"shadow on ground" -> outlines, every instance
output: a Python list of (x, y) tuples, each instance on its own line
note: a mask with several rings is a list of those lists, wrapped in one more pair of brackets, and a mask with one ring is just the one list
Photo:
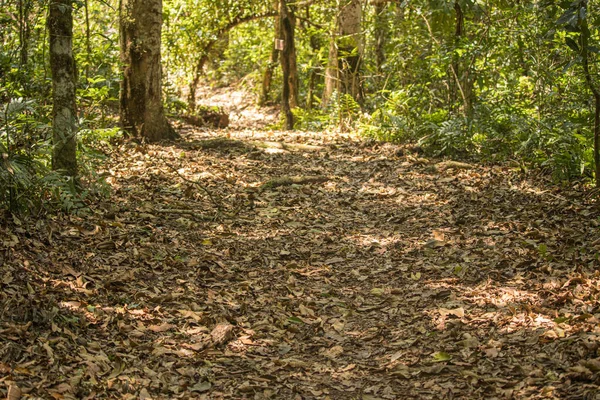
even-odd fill
[[(60, 217), (3, 228), (0, 310), (0, 396), (14, 386), (33, 398), (351, 399), (598, 398), (599, 284), (597, 270), (598, 236), (597, 211), (578, 194), (538, 187), (505, 168), (474, 166), (441, 169), (439, 162), (407, 153), (397, 146), (349, 141), (345, 138), (254, 131), (186, 133), (182, 142), (160, 146), (124, 145), (107, 168), (114, 193), (109, 203), (97, 205), (87, 217)], [(272, 187), (264, 183), (286, 176), (324, 176), (327, 182)], [(227, 134), (244, 145), (202, 146), (204, 140)], [(310, 151), (256, 145), (281, 140), (313, 146)], [(231, 327), (226, 336), (215, 338), (214, 327)]]

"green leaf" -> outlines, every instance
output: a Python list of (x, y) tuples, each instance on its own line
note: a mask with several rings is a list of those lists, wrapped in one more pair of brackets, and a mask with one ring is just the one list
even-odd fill
[(445, 352), (437, 352), (433, 354), (433, 361), (436, 362), (444, 362), (448, 361), (452, 359), (452, 356), (449, 354)]
[(294, 316), (290, 317), (288, 319), (289, 322), (297, 324), (304, 324), (304, 321), (298, 317)]
[(566, 11), (563, 14), (556, 22), (556, 24), (561, 25), (576, 25), (573, 23), (577, 21), (577, 15), (575, 14), (575, 10), (571, 8)]
[(572, 38), (568, 37), (565, 38), (565, 43), (573, 50), (577, 52), (580, 52), (580, 50), (578, 45)]
[(588, 46), (587, 48), (588, 52), (595, 53), (595, 54), (599, 54), (600, 52), (600, 48), (599, 48), (595, 46)]

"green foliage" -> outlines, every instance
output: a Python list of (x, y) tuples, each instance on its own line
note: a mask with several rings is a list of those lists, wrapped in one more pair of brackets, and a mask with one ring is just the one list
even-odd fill
[[(461, 36), (456, 35), (457, 16), (453, 1), (432, 2), (422, 1), (385, 6), (372, 26), (386, 30), (388, 39), (384, 50), (386, 62), (379, 71), (374, 63), (375, 54), (369, 52), (365, 57), (368, 78), (366, 83), (373, 91), (366, 106), (372, 110), (368, 119), (363, 118), (361, 129), (366, 135), (384, 140), (417, 141), (428, 154), (461, 157), (475, 157), (496, 162), (516, 158), (549, 171), (558, 180), (568, 180), (592, 176), (593, 166), (593, 105), (583, 74), (571, 67), (579, 65), (569, 52), (582, 50), (583, 35), (592, 43), (599, 43), (597, 4), (587, 6), (588, 29), (582, 23), (582, 0), (563, 3), (566, 11), (553, 2), (543, 2), (538, 5), (495, 1), (484, 3), (460, 2), (464, 18)], [(568, 28), (566, 33), (555, 30), (556, 22)], [(589, 54), (595, 54), (595, 46), (588, 45)], [(490, 21), (504, 21), (501, 25)]]
[[(308, 110), (300, 108), (296, 108), (292, 110), (294, 116), (295, 124), (295, 128), (300, 130), (311, 131), (320, 131), (324, 129), (329, 125), (330, 121), (329, 115), (319, 109), (313, 110)], [(283, 118), (280, 122), (282, 127), (284, 123)]]
[(90, 196), (106, 196), (109, 192), (108, 186), (102, 177), (97, 174), (100, 164), (105, 158), (101, 147), (110, 146), (111, 142), (119, 138), (120, 130), (116, 128), (91, 130), (86, 128), (80, 132), (78, 157), (80, 161), (81, 176), (77, 181), (50, 170), (50, 145), (48, 140), (49, 126), (38, 122), (42, 117), (36, 112), (38, 108), (34, 101), (18, 99), (9, 102), (0, 113), (0, 209), (21, 213), (32, 213), (44, 210), (60, 209), (69, 212), (74, 212), (85, 207), (85, 201)]

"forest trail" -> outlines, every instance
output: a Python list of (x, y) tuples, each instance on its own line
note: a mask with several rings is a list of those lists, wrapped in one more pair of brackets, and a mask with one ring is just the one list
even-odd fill
[(243, 87), (244, 83), (241, 82), (236, 85), (218, 88), (201, 85), (197, 90), (198, 102), (204, 106), (213, 107), (217, 107), (221, 110), (229, 115), (230, 121), (230, 128), (235, 129), (263, 129), (270, 125), (275, 125), (279, 116), (279, 106), (258, 107), (256, 104), (255, 94)]
[(600, 311), (594, 301), (600, 294), (596, 256), (600, 247), (597, 212), (582, 196), (539, 187), (507, 168), (457, 164), (425, 159), (400, 146), (365, 142), (330, 135), (247, 130), (202, 132), (185, 128), (181, 142), (164, 145), (122, 144), (108, 166), (114, 196), (85, 217), (61, 217), (27, 226), (19, 220), (0, 243), (7, 273), (1, 278), (0, 383), (30, 396), (46, 398), (193, 399), (407, 399), (598, 398)]

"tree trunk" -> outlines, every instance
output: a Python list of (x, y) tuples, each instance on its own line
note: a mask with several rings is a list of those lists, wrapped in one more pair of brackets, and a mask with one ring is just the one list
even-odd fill
[(329, 49), (327, 65), (325, 71), (325, 83), (321, 103), (322, 108), (327, 108), (334, 93), (339, 87), (338, 52), (337, 53), (336, 35), (332, 34), (329, 45)]
[[(319, 42), (317, 34), (314, 33), (310, 35), (309, 41), (312, 55), (311, 56), (314, 61), (314, 65), (311, 65), (307, 86), (306, 105), (307, 110), (311, 110), (313, 106), (314, 102), (314, 94), (319, 72), (323, 70), (319, 55), (318, 53), (321, 46)], [(305, 17), (307, 21), (311, 21), (310, 12), (310, 7), (308, 4), (306, 7), (306, 15)]]
[(30, 0), (19, 0), (18, 4), (19, 20), (19, 34), (20, 50), (19, 63), (22, 67), (28, 65), (29, 41), (30, 35), (29, 16), (31, 9), (32, 5)]
[(89, 7), (88, 0), (84, 1), (85, 22), (86, 38), (85, 36), (86, 52), (86, 62), (85, 71), (86, 83), (90, 76), (90, 69), (92, 62), (91, 58), (92, 54), (91, 39), (91, 34), (89, 14)]
[[(279, 55), (279, 50), (273, 45), (270, 57), (269, 62), (264, 72), (263, 77), (261, 91), (258, 101), (258, 106), (264, 106), (267, 102), (269, 98), (269, 92), (270, 92), (273, 74), (278, 61)], [(279, 39), (281, 30), (280, 23), (280, 19), (279, 14), (275, 19), (274, 23), (275, 29), (275, 35), (274, 39)], [(274, 5), (275, 10), (277, 7), (277, 2)]]
[(194, 113), (197, 107), (196, 100), (197, 95), (196, 95), (202, 73), (203, 75), (204, 66), (208, 60), (208, 53), (204, 53), (199, 59), (194, 70), (194, 77), (192, 81), (189, 86), (188, 103), (188, 108), (190, 113)]
[(299, 107), (300, 102), (299, 97), (299, 81), (297, 65), (297, 57), (295, 43), (295, 27), (296, 23), (295, 12), (295, 6), (291, 6), (287, 8), (287, 13), (290, 24), (289, 28), (283, 27), (288, 30), (284, 32), (284, 40), (289, 41), (290, 45), (289, 49), (284, 50), (284, 54), (289, 58), (290, 72), (288, 82), (290, 89), (290, 107), (293, 108)]
[(361, 37), (361, 27), (362, 9), (360, 0), (352, 0), (340, 10), (339, 23), (338, 57), (339, 63), (341, 92), (345, 94), (350, 94), (356, 101), (361, 102), (363, 97), (362, 88), (362, 78), (360, 73), (362, 61), (362, 53), (363, 49)]
[[(589, 51), (589, 32), (590, 32), (587, 18), (583, 18), (580, 23), (581, 25), (580, 44), (581, 48), (580, 53), (582, 65), (586, 82), (593, 95), (595, 108), (594, 111), (594, 152), (595, 184), (596, 188), (600, 188), (600, 90), (594, 82), (590, 68)], [(587, 11), (587, 1), (584, 1), (580, 7), (585, 11)], [(577, 10), (579, 13), (581, 16), (581, 10)]]
[(294, 126), (294, 118), (291, 109), (290, 102), (291, 92), (290, 77), (291, 67), (290, 63), (291, 57), (291, 53), (295, 52), (293, 30), (293, 23), (290, 17), (287, 4), (287, 0), (280, 0), (280, 18), (282, 30), (282, 34), (284, 42), (284, 46), (281, 58), (281, 62), (283, 74), (282, 107), (286, 120), (286, 130), (292, 130)]
[[(451, 79), (449, 84), (450, 88), (450, 94), (449, 105), (452, 111), (456, 106), (456, 101), (458, 100), (460, 92), (463, 92), (461, 85), (461, 72), (460, 57), (458, 51), (456, 51), (460, 45), (460, 42), (464, 34), (464, 14), (458, 0), (455, 0), (454, 4), (455, 16), (455, 26), (454, 43), (453, 45), (455, 50), (452, 57), (452, 64), (450, 74), (453, 79)], [(466, 113), (467, 101), (465, 96), (463, 93), (463, 107)]]
[(166, 118), (162, 102), (161, 57), (162, 0), (121, 0), (120, 13), (121, 55), (123, 66), (123, 77), (120, 98), (122, 127), (128, 135), (151, 142), (174, 138), (178, 136)]
[(337, 20), (336, 34), (332, 35), (329, 52), (328, 63), (326, 70), (325, 85), (322, 102), (323, 107), (327, 106), (331, 96), (336, 90), (341, 94), (350, 94), (358, 103), (362, 102), (363, 95), (362, 88), (362, 78), (360, 73), (362, 61), (363, 46), (361, 36), (361, 29), (362, 9), (360, 0), (350, 0), (339, 5), (339, 14)]
[(49, 37), (49, 44), (50, 62), (53, 85), (53, 140), (52, 169), (62, 171), (66, 175), (74, 177), (77, 175), (76, 140), (77, 131), (76, 126), (76, 88), (75, 83), (76, 73), (72, 47), (73, 41), (73, 33), (72, 0), (53, 0), (50, 4), (47, 22)]
[(306, 106), (307, 110), (311, 110), (313, 108), (315, 87), (317, 83), (318, 75), (319, 71), (323, 70), (318, 56), (319, 44), (316, 35), (312, 35), (310, 38), (310, 46), (313, 54), (312, 57), (315, 62), (310, 69), (307, 87), (306, 102)]
[(385, 46), (387, 42), (389, 33), (388, 24), (388, 20), (386, 16), (386, 3), (375, 3), (375, 51), (378, 80), (381, 81), (383, 74), (383, 66), (386, 60), (385, 50)]

